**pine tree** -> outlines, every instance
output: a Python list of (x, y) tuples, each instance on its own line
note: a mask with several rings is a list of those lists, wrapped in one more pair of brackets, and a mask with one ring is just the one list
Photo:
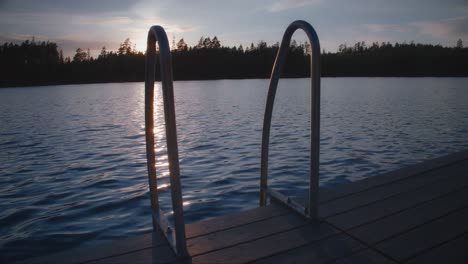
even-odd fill
[(211, 44), (212, 42), (210, 37), (208, 37), (203, 40), (203, 46), (201, 47), (206, 48), (211, 48)]
[(86, 61), (87, 55), (87, 54), (83, 49), (79, 48), (76, 51), (76, 52), (73, 58), (73, 62), (82, 62)]
[(184, 52), (188, 50), (188, 46), (185, 42), (183, 38), (181, 39), (180, 39), (176, 45), (176, 50), (179, 52)]
[(216, 49), (220, 48), (221, 46), (220, 42), (217, 37), (218, 36), (214, 36), (213, 40), (211, 42), (211, 46), (209, 47)]
[(60, 49), (59, 54), (59, 62), (60, 64), (64, 64), (64, 60), (63, 53), (62, 49)]
[(200, 38), (198, 43), (195, 47), (196, 49), (200, 49), (203, 48), (204, 39), (203, 36), (201, 37)]
[(101, 49), (101, 51), (99, 57), (97, 58), (102, 59), (103, 59), (107, 57), (108, 53), (107, 54), (107, 50), (105, 46), (104, 45)]
[(132, 44), (129, 38), (126, 38), (124, 42), (120, 44), (120, 46), (118, 50), (118, 54), (121, 55), (127, 55), (132, 54)]

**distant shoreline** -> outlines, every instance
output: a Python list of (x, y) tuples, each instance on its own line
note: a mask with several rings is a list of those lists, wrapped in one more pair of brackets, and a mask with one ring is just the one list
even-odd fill
[[(133, 80), (129, 81), (120, 81), (86, 82), (60, 82), (38, 83), (24, 83), (14, 84), (10, 85), (0, 84), (0, 89), (9, 88), (18, 88), (39, 87), (43, 87), (63, 85), (77, 85), (100, 84), (110, 84), (114, 83), (118, 84), (123, 83), (140, 83), (145, 81), (143, 80)], [(428, 76), (430, 75), (422, 76), (323, 76), (320, 78), (468, 78), (468, 74), (465, 76)], [(224, 78), (225, 79), (208, 79), (178, 80), (174, 80), (174, 82), (193, 81), (210, 81), (233, 80), (269, 80), (269, 78), (232, 78), (228, 79)], [(283, 77), (280, 79), (305, 79), (310, 77)]]
[[(133, 48), (128, 38), (117, 51), (109, 51), (104, 46), (96, 59), (83, 49), (77, 49), (74, 58), (64, 58), (56, 43), (27, 41), (20, 44), (6, 43), (0, 46), (0, 71), (2, 75), (0, 87), (40, 86), (51, 85), (101, 83), (142, 82), (145, 76), (146, 54)], [(367, 44), (363, 41), (350, 46), (342, 43), (336, 53), (321, 51), (320, 64), (322, 77), (468, 77), (468, 47), (464, 47), (460, 39), (456, 47), (443, 47), (439, 45), (408, 43), (392, 43), (387, 42)], [(279, 43), (271, 45), (261, 41), (256, 45), (252, 44), (248, 47), (231, 47), (221, 46), (219, 39), (202, 38), (196, 46), (190, 47), (181, 39), (171, 52), (172, 62), (172, 72), (174, 80), (214, 80), (265, 79), (269, 78), (279, 49)], [(292, 41), (282, 73), (283, 78), (304, 78), (310, 75), (311, 48), (309, 44)], [(160, 79), (159, 62), (155, 70), (155, 80)]]

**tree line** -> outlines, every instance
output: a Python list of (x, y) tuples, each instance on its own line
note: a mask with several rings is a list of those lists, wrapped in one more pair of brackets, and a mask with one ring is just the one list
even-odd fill
[[(95, 58), (90, 54), (90, 50), (78, 48), (72, 58), (64, 56), (55, 42), (38, 42), (33, 39), (18, 44), (8, 43), (0, 44), (0, 70), (2, 74), (0, 87), (31, 85), (40, 85), (74, 83), (119, 82), (143, 81), (145, 70), (145, 54), (137, 50), (128, 37), (115, 52), (102, 47), (100, 54)], [(374, 42), (369, 45), (364, 42), (358, 42), (353, 45), (341, 44), (336, 52), (322, 51), (322, 77), (336, 76), (442, 76), (468, 76), (468, 48), (464, 47), (460, 38), (455, 47), (445, 47), (438, 45), (407, 43)], [(273, 64), (279, 48), (279, 43), (269, 45), (263, 41), (245, 47), (241, 46), (224, 47), (215, 35), (213, 38), (202, 36), (195, 46), (188, 46), (184, 39), (172, 43), (173, 72), (175, 80), (241, 79), (246, 78), (266, 78), (270, 76)], [(306, 43), (297, 43), (294, 39), (291, 44), (283, 74), (285, 78), (308, 77), (310, 73), (310, 45)], [(159, 79), (159, 70), (157, 69), (155, 78)]]

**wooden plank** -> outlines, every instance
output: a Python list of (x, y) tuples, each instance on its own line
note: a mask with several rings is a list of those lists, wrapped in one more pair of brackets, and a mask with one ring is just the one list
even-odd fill
[(93, 264), (116, 264), (139, 263), (164, 264), (171, 263), (175, 263), (177, 259), (171, 248), (167, 246), (161, 246), (159, 247), (151, 248), (121, 255), (106, 258), (95, 261), (88, 262), (86, 263)]
[(339, 264), (358, 264), (356, 263), (363, 264), (394, 264), (398, 263), (388, 258), (374, 250), (370, 249), (366, 249), (366, 250), (361, 251), (345, 257), (337, 260), (332, 263)]
[(294, 249), (281, 254), (265, 258), (255, 262), (256, 264), (283, 263), (326, 263), (338, 258), (349, 255), (358, 250), (364, 248), (364, 245), (360, 243), (356, 240), (342, 233), (341, 233), (315, 243), (311, 244)]
[[(455, 260), (464, 259), (467, 246), (468, 216), (466, 186), (468, 186), (468, 150), (440, 158), (366, 180), (330, 189), (320, 190), (321, 215), (326, 216), (326, 220), (371, 244), (376, 243), (379, 250), (399, 261), (409, 260), (415, 263), (432, 260), (447, 254), (456, 256)], [(376, 251), (369, 249), (356, 253), (351, 253), (362, 248), (360, 243), (338, 231), (326, 223), (306, 223), (278, 204), (273, 204), (268, 206), (187, 225), (187, 234), (190, 250), (195, 256), (192, 263), (233, 263), (253, 261), (257, 260), (279, 262), (295, 259), (300, 262), (312, 260), (319, 261), (330, 261), (337, 257), (350, 255), (336, 261), (339, 263), (354, 263), (354, 261), (377, 263), (390, 260)], [(162, 236), (150, 233), (142, 236), (105, 244), (97, 247), (78, 249), (49, 256), (26, 260), (25, 263), (77, 263), (95, 261), (92, 263), (165, 263), (175, 261), (175, 256)]]
[(463, 189), (420, 205), (390, 216), (362, 226), (348, 231), (352, 235), (369, 244), (374, 244), (396, 235), (434, 220), (447, 214), (462, 208), (468, 206), (468, 192), (467, 188), (463, 188)]
[(452, 240), (458, 236), (468, 232), (468, 208), (466, 208), (448, 215), (444, 217), (400, 235), (377, 244), (376, 248), (388, 255), (400, 261), (404, 261), (420, 253), (433, 248), (445, 242)]
[(322, 203), (336, 199), (382, 185), (397, 181), (423, 173), (445, 167), (462, 161), (466, 162), (468, 158), (468, 150), (457, 152), (457, 153), (433, 159), (397, 170), (377, 176), (369, 178), (365, 180), (355, 182), (347, 184), (334, 185), (324, 188), (320, 190), (319, 202)]
[(328, 202), (320, 204), (319, 215), (324, 218), (343, 212), (350, 210), (357, 207), (372, 203), (376, 201), (388, 198), (398, 194), (410, 191), (424, 186), (437, 181), (444, 180), (448, 177), (452, 177), (468, 171), (468, 162), (462, 162), (454, 165), (433, 171), (417, 175), (417, 176), (406, 178), (403, 180), (393, 182), (385, 185), (381, 185), (370, 189)]
[(425, 253), (413, 258), (406, 263), (410, 264), (429, 264), (433, 263), (436, 264), (441, 263), (460, 264), (464, 264), (468, 263), (468, 233), (465, 234), (451, 241), (440, 246), (425, 252)]
[(192, 238), (203, 235), (247, 224), (262, 220), (276, 216), (283, 215), (289, 213), (289, 211), (283, 207), (276, 204), (272, 204), (267, 206), (248, 210), (215, 218), (191, 224), (186, 224), (186, 234), (187, 238)]
[(372, 222), (379, 219), (402, 211), (411, 208), (420, 204), (461, 189), (468, 185), (467, 177), (464, 175), (459, 175), (429, 185), (414, 191), (402, 194), (362, 207), (355, 209), (351, 211), (326, 218), (326, 221), (331, 223), (341, 229), (347, 230), (363, 224)]
[(294, 248), (318, 241), (337, 233), (337, 231), (327, 224), (323, 223), (312, 223), (306, 226), (253, 241), (217, 251), (195, 257), (192, 259), (192, 263), (243, 263), (252, 261), (270, 256), (274, 254), (278, 254)]
[(301, 216), (291, 213), (290, 214), (275, 217), (229, 229), (190, 239), (186, 242), (191, 256), (196, 256), (201, 254), (247, 242), (264, 237), (297, 228), (309, 224)]
[(164, 237), (156, 232), (152, 232), (143, 235), (115, 241), (104, 243), (100, 245), (79, 248), (45, 256), (25, 260), (24, 263), (80, 263), (90, 261), (92, 260), (105, 258), (110, 256), (123, 254), (147, 248), (156, 247), (168, 244)]

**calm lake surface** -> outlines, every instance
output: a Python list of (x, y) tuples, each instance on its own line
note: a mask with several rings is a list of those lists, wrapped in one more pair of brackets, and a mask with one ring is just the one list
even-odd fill
[[(144, 120), (144, 83), (124, 83), (120, 84), (99, 84), (0, 89), (0, 262), (10, 261), (145, 233), (152, 229), (145, 153)], [(323, 78), (322, 85), (320, 185), (323, 189), (371, 177), (426, 160), (468, 148), (468, 78)], [(176, 107), (186, 221), (192, 222), (255, 207), (258, 203), (261, 131), (268, 84), (268, 80), (175, 81)], [(307, 189), (309, 139), (309, 81), (305, 79), (281, 80), (274, 109), (270, 153), (270, 184), (289, 195)], [(161, 92), (156, 93), (156, 143), (158, 176), (162, 206), (170, 214), (170, 194), (166, 156)]]

